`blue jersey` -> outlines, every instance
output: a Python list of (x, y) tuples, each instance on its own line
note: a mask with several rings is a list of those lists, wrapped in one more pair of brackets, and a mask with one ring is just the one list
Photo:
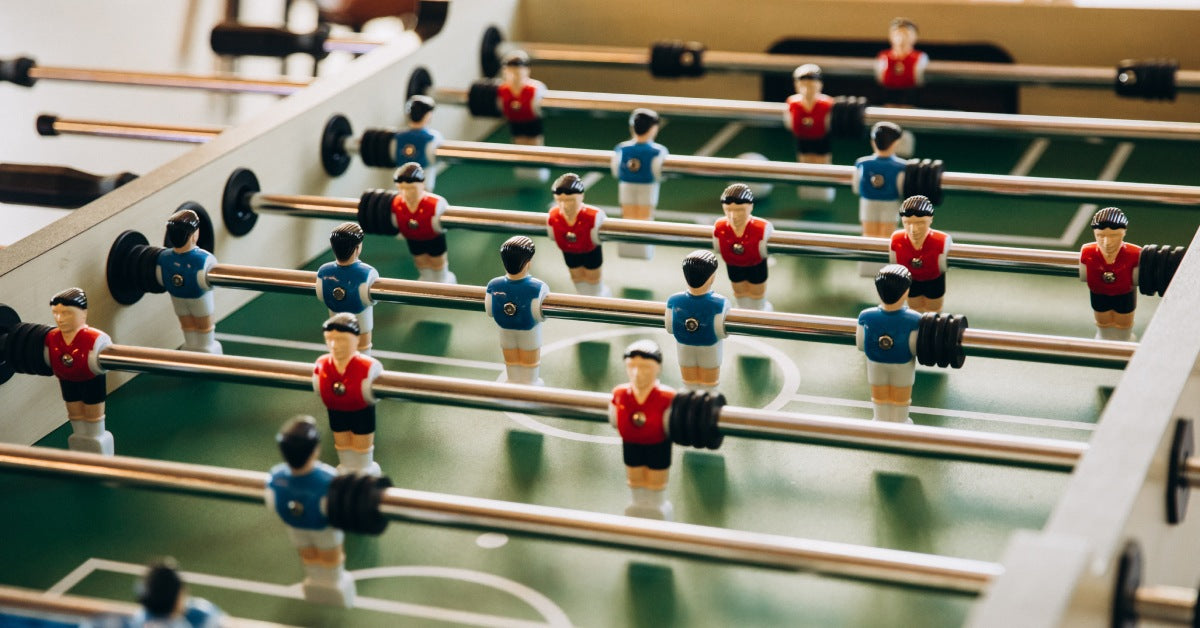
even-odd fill
[(131, 617), (127, 625), (131, 628), (216, 628), (220, 625), (223, 614), (221, 610), (213, 604), (205, 599), (192, 597), (188, 599), (182, 618), (173, 618), (148, 614), (144, 609)]
[(329, 465), (318, 462), (311, 472), (301, 475), (293, 475), (291, 469), (284, 463), (280, 463), (271, 469), (268, 489), (272, 491), (275, 511), (287, 525), (296, 528), (311, 530), (321, 530), (328, 527), (328, 520), (325, 514), (321, 512), (321, 500), (326, 497), (329, 487), (336, 475), (336, 471)]
[(905, 161), (895, 156), (885, 157), (877, 157), (873, 155), (860, 158), (854, 163), (858, 171), (859, 179), (857, 191), (862, 198), (872, 200), (902, 200), (898, 182), (899, 175), (905, 171), (906, 165)]
[(868, 359), (875, 362), (891, 364), (902, 364), (911, 361), (914, 357), (910, 347), (910, 336), (917, 331), (921, 317), (920, 313), (905, 307), (895, 311), (888, 312), (879, 307), (872, 307), (862, 311), (858, 318), (858, 324), (863, 327), (863, 348)]
[(347, 265), (341, 265), (335, 262), (330, 262), (321, 266), (317, 272), (318, 280), (318, 295), (330, 311), (337, 313), (347, 312), (359, 315), (371, 303), (368, 294), (369, 285), (379, 276), (374, 268), (360, 261)]
[(615, 149), (614, 162), (615, 174), (620, 182), (629, 183), (653, 183), (659, 181), (653, 167), (655, 161), (665, 157), (668, 153), (667, 149), (660, 144), (649, 142), (638, 142), (634, 139), (620, 143)]
[(539, 302), (548, 291), (547, 284), (527, 274), (523, 279), (512, 280), (505, 276), (495, 278), (489, 282), (486, 289), (491, 315), (495, 321), (501, 328), (513, 330), (530, 330), (541, 322), (533, 314), (534, 301)]
[(437, 131), (425, 128), (403, 130), (395, 134), (395, 155), (397, 166), (409, 162), (416, 162), (424, 168), (429, 167), (432, 155), (431, 148), (435, 148), (442, 140), (441, 134)]
[(167, 293), (176, 298), (194, 299), (202, 296), (208, 289), (204, 276), (209, 266), (215, 263), (214, 255), (197, 247), (183, 253), (177, 253), (172, 248), (163, 249), (158, 258), (158, 262), (162, 283)]
[(686, 292), (677, 293), (669, 298), (666, 304), (670, 325), (669, 330), (680, 344), (695, 346), (713, 346), (720, 340), (716, 326), (718, 316), (722, 316), (729, 309), (729, 301), (723, 296), (710, 291), (704, 295), (696, 296)]

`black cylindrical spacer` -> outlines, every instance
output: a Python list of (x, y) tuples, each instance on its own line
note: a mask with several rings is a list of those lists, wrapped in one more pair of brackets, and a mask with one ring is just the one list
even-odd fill
[(156, 277), (156, 272), (158, 255), (165, 249), (161, 247), (150, 246), (146, 237), (137, 231), (127, 230), (118, 236), (110, 249), (106, 265), (106, 273), (108, 288), (116, 301), (124, 305), (130, 305), (137, 302), (147, 292), (160, 293), (165, 291)]
[(394, 236), (399, 234), (399, 229), (392, 223), (392, 207), (396, 192), (387, 190), (376, 189), (365, 191), (360, 198), (358, 210), (358, 221), (365, 233)]
[(1136, 593), (1141, 584), (1143, 569), (1142, 555), (1139, 544), (1134, 540), (1130, 540), (1126, 544), (1118, 560), (1112, 602), (1111, 627), (1116, 628), (1136, 628), (1139, 619), (1136, 608)]
[(468, 90), (467, 105), (471, 114), (478, 117), (500, 117), (502, 113), (499, 108), (498, 99), (498, 89), (499, 83), (490, 79), (483, 79), (472, 82)]
[[(215, 253), (215, 235), (213, 222), (206, 209), (201, 205), (193, 201), (186, 201), (177, 207), (176, 211), (186, 210), (190, 210), (197, 214), (199, 221), (197, 246), (202, 249), (211, 253)], [(163, 246), (168, 248), (171, 246), (164, 233), (164, 242)]]
[(1195, 438), (1193, 420), (1185, 418), (1177, 418), (1170, 453), (1168, 457), (1168, 479), (1166, 489), (1166, 519), (1169, 524), (1174, 525), (1181, 523), (1186, 517), (1191, 488), (1185, 474), (1187, 461), (1195, 453)]
[(1116, 93), (1121, 96), (1142, 98), (1150, 100), (1174, 100), (1177, 94), (1176, 76), (1178, 69), (1178, 61), (1171, 59), (1151, 59), (1149, 60), (1124, 60), (1118, 64), (1115, 75), (1114, 86)]
[(695, 77), (703, 76), (705, 69), (703, 63), (704, 45), (698, 42), (688, 42), (677, 40), (662, 41), (652, 44), (650, 52), (650, 69), (652, 76), (664, 78)]
[(1157, 267), (1159, 262), (1158, 247), (1152, 244), (1147, 244), (1142, 247), (1139, 255), (1138, 266), (1139, 283), (1138, 288), (1140, 293), (1147, 296), (1153, 296), (1157, 290), (1156, 279)]
[(1165, 296), (1165, 293), (1171, 282), (1183, 258), (1186, 254), (1188, 248), (1181, 246), (1177, 246), (1172, 249), (1168, 255), (1166, 277), (1166, 283), (1161, 287), (1160, 295)]
[(721, 393), (717, 392), (709, 395), (709, 402), (705, 425), (703, 440), (703, 445), (707, 448), (713, 450), (719, 449), (724, 440), (724, 435), (720, 430), (719, 423), (721, 410), (726, 404), (726, 397)]
[(216, 25), (210, 33), (210, 45), (214, 53), (221, 55), (260, 56), (281, 58), (297, 53), (310, 55), (316, 60), (323, 60), (328, 54), (325, 47), (331, 28), (329, 24), (319, 24), (315, 30), (309, 33), (294, 33), (281, 28), (269, 27), (248, 26), (237, 23), (228, 22)]
[(347, 503), (355, 476), (351, 474), (340, 474), (330, 482), (326, 497), (326, 516), (331, 526), (345, 531), (352, 524), (349, 518), (350, 509)]
[(330, 525), (348, 532), (355, 533), (377, 535), (385, 530), (388, 522), (380, 510), (383, 494), (393, 484), (388, 477), (377, 477), (361, 473), (338, 475), (331, 483), (326, 496), (326, 510)]
[(918, 326), (916, 345), (916, 356), (918, 363), (924, 366), (935, 366), (937, 351), (933, 344), (933, 338), (938, 314), (931, 312), (922, 313)]
[(865, 110), (867, 106), (867, 98), (856, 96), (839, 96), (835, 98), (831, 113), (831, 123), (830, 133), (836, 137), (857, 139), (863, 137), (866, 131), (865, 116)]
[(223, 191), (221, 213), (226, 228), (232, 235), (241, 236), (250, 232), (256, 223), (258, 216), (251, 206), (250, 199), (252, 195), (261, 191), (260, 185), (253, 171), (245, 168), (236, 168), (227, 180)]
[(55, 125), (59, 117), (51, 114), (42, 114), (37, 117), (35, 126), (37, 131), (40, 136), (55, 136), (59, 135)]
[(395, 131), (384, 129), (366, 129), (363, 134), (360, 143), (359, 153), (364, 164), (371, 167), (394, 167), (398, 165), (391, 147), (395, 137)]
[(951, 316), (952, 320), (946, 340), (945, 349), (950, 368), (959, 369), (964, 365), (966, 356), (963, 343), (965, 332), (969, 325), (966, 315), (958, 315), (956, 316)]
[(501, 67), (501, 56), (499, 48), (504, 41), (504, 36), (496, 26), (490, 26), (485, 30), (481, 40), (480, 55), (480, 62), (481, 76), (490, 78), (498, 75)]
[(13, 365), (13, 359), (9, 356), (14, 352), (13, 348), (15, 340), (14, 334), (17, 327), (21, 322), (19, 314), (9, 306), (0, 303), (0, 385), (8, 381), (16, 371)]
[(683, 446), (690, 446), (692, 442), (692, 425), (695, 412), (696, 392), (685, 390), (677, 393), (672, 400), (670, 408), (670, 440), (675, 444)]
[(351, 161), (350, 156), (345, 149), (345, 140), (353, 136), (353, 131), (348, 119), (343, 114), (335, 114), (327, 122), (322, 133), (321, 144), (321, 159), (324, 170), (332, 177), (337, 177), (344, 173), (349, 166)]
[(949, 365), (949, 357), (946, 349), (947, 345), (947, 340), (950, 334), (949, 326), (951, 322), (949, 316), (941, 314), (935, 314), (935, 323), (933, 327), (933, 336), (932, 340), (933, 354), (932, 358), (936, 366), (940, 368), (947, 368)]
[(18, 58), (0, 60), (0, 81), (7, 81), (18, 85), (30, 87), (37, 81), (30, 76), (30, 71), (36, 64), (32, 58), (26, 57), (16, 57)]
[(356, 494), (354, 505), (356, 511), (357, 525), (357, 532), (370, 535), (380, 535), (387, 527), (388, 521), (383, 515), (380, 508), (385, 491), (392, 486), (392, 481), (386, 476), (379, 477), (368, 475), (363, 475), (360, 481), (360, 487)]
[(406, 101), (414, 96), (421, 95), (428, 95), (433, 86), (433, 79), (428, 69), (423, 66), (419, 66), (413, 70), (410, 75), (406, 90)]
[(44, 347), (45, 337), (53, 328), (45, 325), (22, 322), (18, 314), (10, 307), (0, 304), (0, 384), (6, 382), (15, 373), (42, 375), (51, 375), (52, 371), (45, 361)]

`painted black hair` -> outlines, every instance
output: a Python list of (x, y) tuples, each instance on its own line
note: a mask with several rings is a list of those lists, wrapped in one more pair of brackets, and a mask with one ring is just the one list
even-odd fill
[(684, 259), (682, 265), (685, 280), (690, 287), (699, 288), (715, 273), (719, 264), (716, 256), (712, 251), (698, 250), (687, 255)]
[(73, 287), (64, 290), (54, 295), (50, 301), (49, 305), (61, 305), (79, 308), (86, 311), (88, 306), (86, 293), (81, 288)]
[(320, 434), (314, 419), (308, 416), (297, 416), (289, 420), (281, 429), (276, 437), (280, 451), (287, 465), (293, 469), (301, 468), (308, 462), (314, 450), (319, 446)]
[(194, 211), (189, 209), (184, 209), (176, 212), (168, 219), (166, 227), (166, 234), (168, 242), (174, 247), (180, 247), (186, 244), (189, 237), (199, 229), (200, 221), (198, 214)]
[(533, 240), (525, 236), (514, 236), (503, 243), (500, 248), (501, 261), (507, 274), (518, 274), (533, 257), (536, 249)]
[(364, 231), (358, 223), (352, 222), (345, 222), (333, 229), (330, 236), (330, 244), (337, 260), (345, 262), (350, 259), (356, 249), (364, 241)]
[(898, 302), (911, 287), (912, 280), (910, 270), (898, 264), (890, 264), (883, 267), (877, 274), (875, 278), (875, 287), (882, 302), (889, 305)]

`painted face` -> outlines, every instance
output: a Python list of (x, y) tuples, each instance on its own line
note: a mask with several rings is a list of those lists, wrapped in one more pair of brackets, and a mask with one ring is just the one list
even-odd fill
[(1103, 229), (1093, 229), (1095, 240), (1102, 252), (1108, 257), (1115, 256), (1123, 244), (1126, 231), (1126, 229), (1119, 229), (1103, 228)]
[(62, 333), (73, 333), (86, 325), (86, 311), (77, 307), (59, 304), (51, 306), (51, 312), (57, 326)]
[(571, 216), (577, 213), (582, 204), (583, 194), (555, 194), (554, 199), (560, 206), (564, 212)]
[(906, 55), (912, 52), (917, 41), (917, 34), (914, 29), (905, 27), (889, 29), (889, 38), (893, 52), (902, 55)]
[(356, 349), (358, 344), (358, 336), (352, 333), (338, 330), (330, 330), (324, 332), (324, 337), (325, 343), (335, 360), (342, 361), (347, 359), (352, 356)]
[(748, 222), (753, 208), (753, 204), (747, 203), (727, 203), (721, 205), (726, 217), (736, 228), (740, 229)]
[(812, 79), (803, 79), (794, 81), (795, 92), (804, 98), (811, 99), (822, 93), (823, 87), (823, 81)]
[(915, 241), (922, 241), (927, 235), (930, 229), (933, 220), (933, 216), (901, 216), (901, 222), (910, 240)]
[(526, 66), (504, 66), (502, 69), (502, 76), (505, 83), (515, 86), (523, 84), (530, 77), (530, 68)]
[(416, 182), (410, 183), (398, 182), (396, 185), (398, 191), (410, 209), (414, 209), (416, 204), (418, 204), (425, 190), (425, 186), (424, 182)]
[(661, 368), (661, 364), (655, 360), (639, 356), (635, 356), (625, 359), (628, 378), (633, 387), (637, 390), (644, 391), (650, 388), (657, 382)]

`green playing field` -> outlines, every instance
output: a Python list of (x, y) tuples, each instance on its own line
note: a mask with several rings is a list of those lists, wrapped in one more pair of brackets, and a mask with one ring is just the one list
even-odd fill
[[(0, 583), (129, 601), (139, 566), (159, 555), (174, 555), (191, 575), (194, 591), (236, 616), (303, 625), (383, 626), (420, 624), (521, 625), (960, 625), (971, 598), (554, 542), (412, 525), (393, 525), (381, 538), (349, 537), (347, 566), (357, 577), (360, 606), (350, 612), (298, 602), (301, 565), (277, 517), (261, 506), (76, 482), (4, 474), (0, 489), (7, 516), (0, 518)], [(719, 453), (676, 450), (669, 495), (680, 522), (987, 560), (999, 559), (1014, 529), (1041, 528), (1067, 479), (1060, 473), (790, 443), (729, 438)], [(629, 500), (617, 438), (609, 425), (384, 400), (380, 405), (376, 458), (399, 487), (620, 514)], [(119, 454), (264, 471), (279, 461), (272, 436), (286, 418), (299, 412), (325, 418), (315, 394), (144, 374), (109, 396), (108, 421)], [(913, 417), (920, 424), (1086, 441), (1120, 371), (970, 357), (961, 372), (918, 368)], [(863, 418), (871, 417), (862, 355), (849, 346), (740, 337), (727, 340), (721, 388), (735, 405)], [(1025, 169), (1030, 175), (1184, 183), (1200, 147), (1175, 143), (920, 136), (917, 155), (942, 157), (950, 171), (1004, 173)], [(375, 309), (375, 355), (391, 370), (495, 380), (503, 371), (494, 324), (482, 313), (381, 304)], [(1094, 330), (1085, 286), (1073, 279), (956, 269), (949, 273), (946, 310), (968, 315), (972, 327), (1090, 337)], [(1073, 250), (1091, 237), (1086, 220), (1096, 208), (1078, 203), (950, 193), (936, 216), (936, 227), (953, 233), (956, 241)], [(666, 331), (551, 320), (544, 327), (543, 376), (548, 386), (605, 392), (624, 380), (620, 351), (635, 338), (654, 338), (667, 349), (663, 383), (681, 384)], [(326, 310), (315, 298), (263, 295), (217, 325), (226, 353), (311, 362), (322, 350), (320, 328)], [(874, 289), (852, 262), (775, 255), (767, 294), (777, 310), (851, 316), (874, 301)], [(779, 161), (792, 158), (791, 139), (777, 129), (671, 119), (659, 139), (675, 153), (731, 156), (754, 150)], [(544, 211), (550, 200), (548, 189), (522, 189), (504, 168), (456, 163), (438, 178), (438, 191), (456, 205)], [(659, 246), (653, 262), (620, 259), (609, 244), (604, 277), (620, 297), (661, 300), (684, 287), (678, 263), (689, 250)], [(803, 206), (792, 185), (778, 185), (755, 210), (778, 228), (856, 232), (857, 198), (842, 188), (834, 203)], [(449, 236), (451, 267), (461, 283), (480, 285), (501, 272), (496, 251), (504, 235), (454, 231)], [(718, 215), (722, 181), (679, 178), (662, 185), (663, 219), (710, 222)], [(1127, 203), (1131, 242), (1184, 244), (1198, 225), (1193, 211)], [(626, 134), (623, 119), (575, 116), (548, 119), (548, 144), (608, 149)], [(363, 256), (386, 277), (417, 277), (403, 243), (371, 235)], [(550, 242), (540, 237), (533, 271), (557, 292), (572, 292), (565, 265)], [(617, 202), (613, 178), (596, 175), (586, 200), (611, 209)], [(867, 151), (863, 142), (836, 143), (835, 163), (846, 164)], [(1135, 329), (1140, 332), (1153, 315), (1156, 299), (1142, 297)], [(65, 426), (38, 444), (65, 448)], [(323, 460), (337, 460), (327, 437)]]

